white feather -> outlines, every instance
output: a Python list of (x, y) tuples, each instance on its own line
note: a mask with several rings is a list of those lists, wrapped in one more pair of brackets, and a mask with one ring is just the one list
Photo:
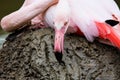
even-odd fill
[(113, 14), (120, 19), (120, 11), (118, 6), (114, 0), (100, 0), (100, 1), (102, 4), (103, 8), (105, 8), (109, 13)]
[[(120, 12), (117, 7), (115, 3), (112, 3), (115, 1), (111, 0), (110, 3), (108, 0), (106, 1), (105, 0), (101, 2), (99, 1), (101, 0), (68, 0), (70, 5), (71, 11), (72, 16), (71, 16), (73, 20), (80, 29), (84, 34), (89, 41), (93, 41), (95, 36), (96, 38), (99, 34), (99, 33), (95, 24), (95, 21), (104, 22), (104, 21), (109, 19), (113, 19), (112, 13), (110, 13), (110, 11), (117, 14), (119, 12)], [(108, 11), (108, 7), (111, 5), (113, 6), (112, 9), (115, 8), (116, 10), (111, 11), (113, 10)], [(108, 1), (109, 6), (108, 4), (106, 7), (105, 4), (107, 4), (107, 2)], [(105, 3), (101, 3), (103, 2)], [(104, 4), (104, 8), (103, 6)]]
[(54, 12), (56, 8), (56, 5), (51, 6), (46, 12), (45, 11), (44, 18), (45, 22), (51, 27), (54, 28), (54, 25), (53, 22), (54, 24), (53, 20), (54, 16)]
[[(95, 23), (95, 21), (101, 22), (105, 23), (104, 22), (109, 19), (113, 19), (113, 15), (112, 17), (113, 14), (117, 16), (120, 16), (120, 11), (114, 0), (89, 0), (91, 1), (87, 0), (66, 0), (70, 3), (69, 4), (71, 10), (71, 14), (70, 19), (71, 17), (71, 22), (69, 23), (74, 23), (74, 25), (72, 24), (69, 25), (74, 27), (69, 27), (68, 31), (71, 32), (72, 32), (71, 29), (76, 27), (73, 26), (77, 25), (79, 29), (83, 32), (87, 39), (92, 42), (94, 39), (94, 37), (98, 37), (99, 35), (99, 31), (98, 33), (97, 27)], [(51, 26), (55, 26), (53, 25), (53, 21), (55, 9), (56, 6), (53, 6), (49, 9), (48, 10), (45, 17), (46, 17), (46, 19), (47, 23)], [(62, 8), (61, 9), (62, 11)]]

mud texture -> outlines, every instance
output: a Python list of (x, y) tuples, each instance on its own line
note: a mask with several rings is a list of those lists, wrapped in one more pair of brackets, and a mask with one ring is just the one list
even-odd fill
[(18, 33), (14, 33), (8, 37), (1, 50), (0, 51), (0, 80), (120, 80), (120, 51), (115, 48), (110, 46), (104, 45), (96, 41), (94, 43), (90, 43), (83, 37), (81, 37), (75, 34), (69, 34), (65, 36), (63, 60), (65, 64), (59, 64), (55, 57), (53, 49), (54, 45), (53, 46), (54, 38), (54, 30), (53, 30), (49, 28), (43, 28), (45, 29), (29, 30), (24, 30)]

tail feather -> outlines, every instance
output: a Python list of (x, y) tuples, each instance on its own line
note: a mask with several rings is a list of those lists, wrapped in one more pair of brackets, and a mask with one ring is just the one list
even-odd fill
[(112, 27), (109, 25), (105, 23), (95, 22), (99, 32), (99, 37), (103, 39), (108, 39), (112, 44), (120, 49), (120, 33), (117, 32), (119, 31), (117, 31)]

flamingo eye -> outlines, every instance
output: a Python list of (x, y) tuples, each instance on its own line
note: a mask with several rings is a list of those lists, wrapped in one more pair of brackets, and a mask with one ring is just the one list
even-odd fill
[(67, 22), (65, 22), (64, 25), (65, 26), (69, 23)]

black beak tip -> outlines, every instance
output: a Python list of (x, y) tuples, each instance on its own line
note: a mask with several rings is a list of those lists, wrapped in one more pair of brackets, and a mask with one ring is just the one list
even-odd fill
[(55, 52), (55, 56), (57, 60), (61, 65), (65, 65), (65, 62), (63, 61), (62, 60), (63, 55), (62, 52)]

